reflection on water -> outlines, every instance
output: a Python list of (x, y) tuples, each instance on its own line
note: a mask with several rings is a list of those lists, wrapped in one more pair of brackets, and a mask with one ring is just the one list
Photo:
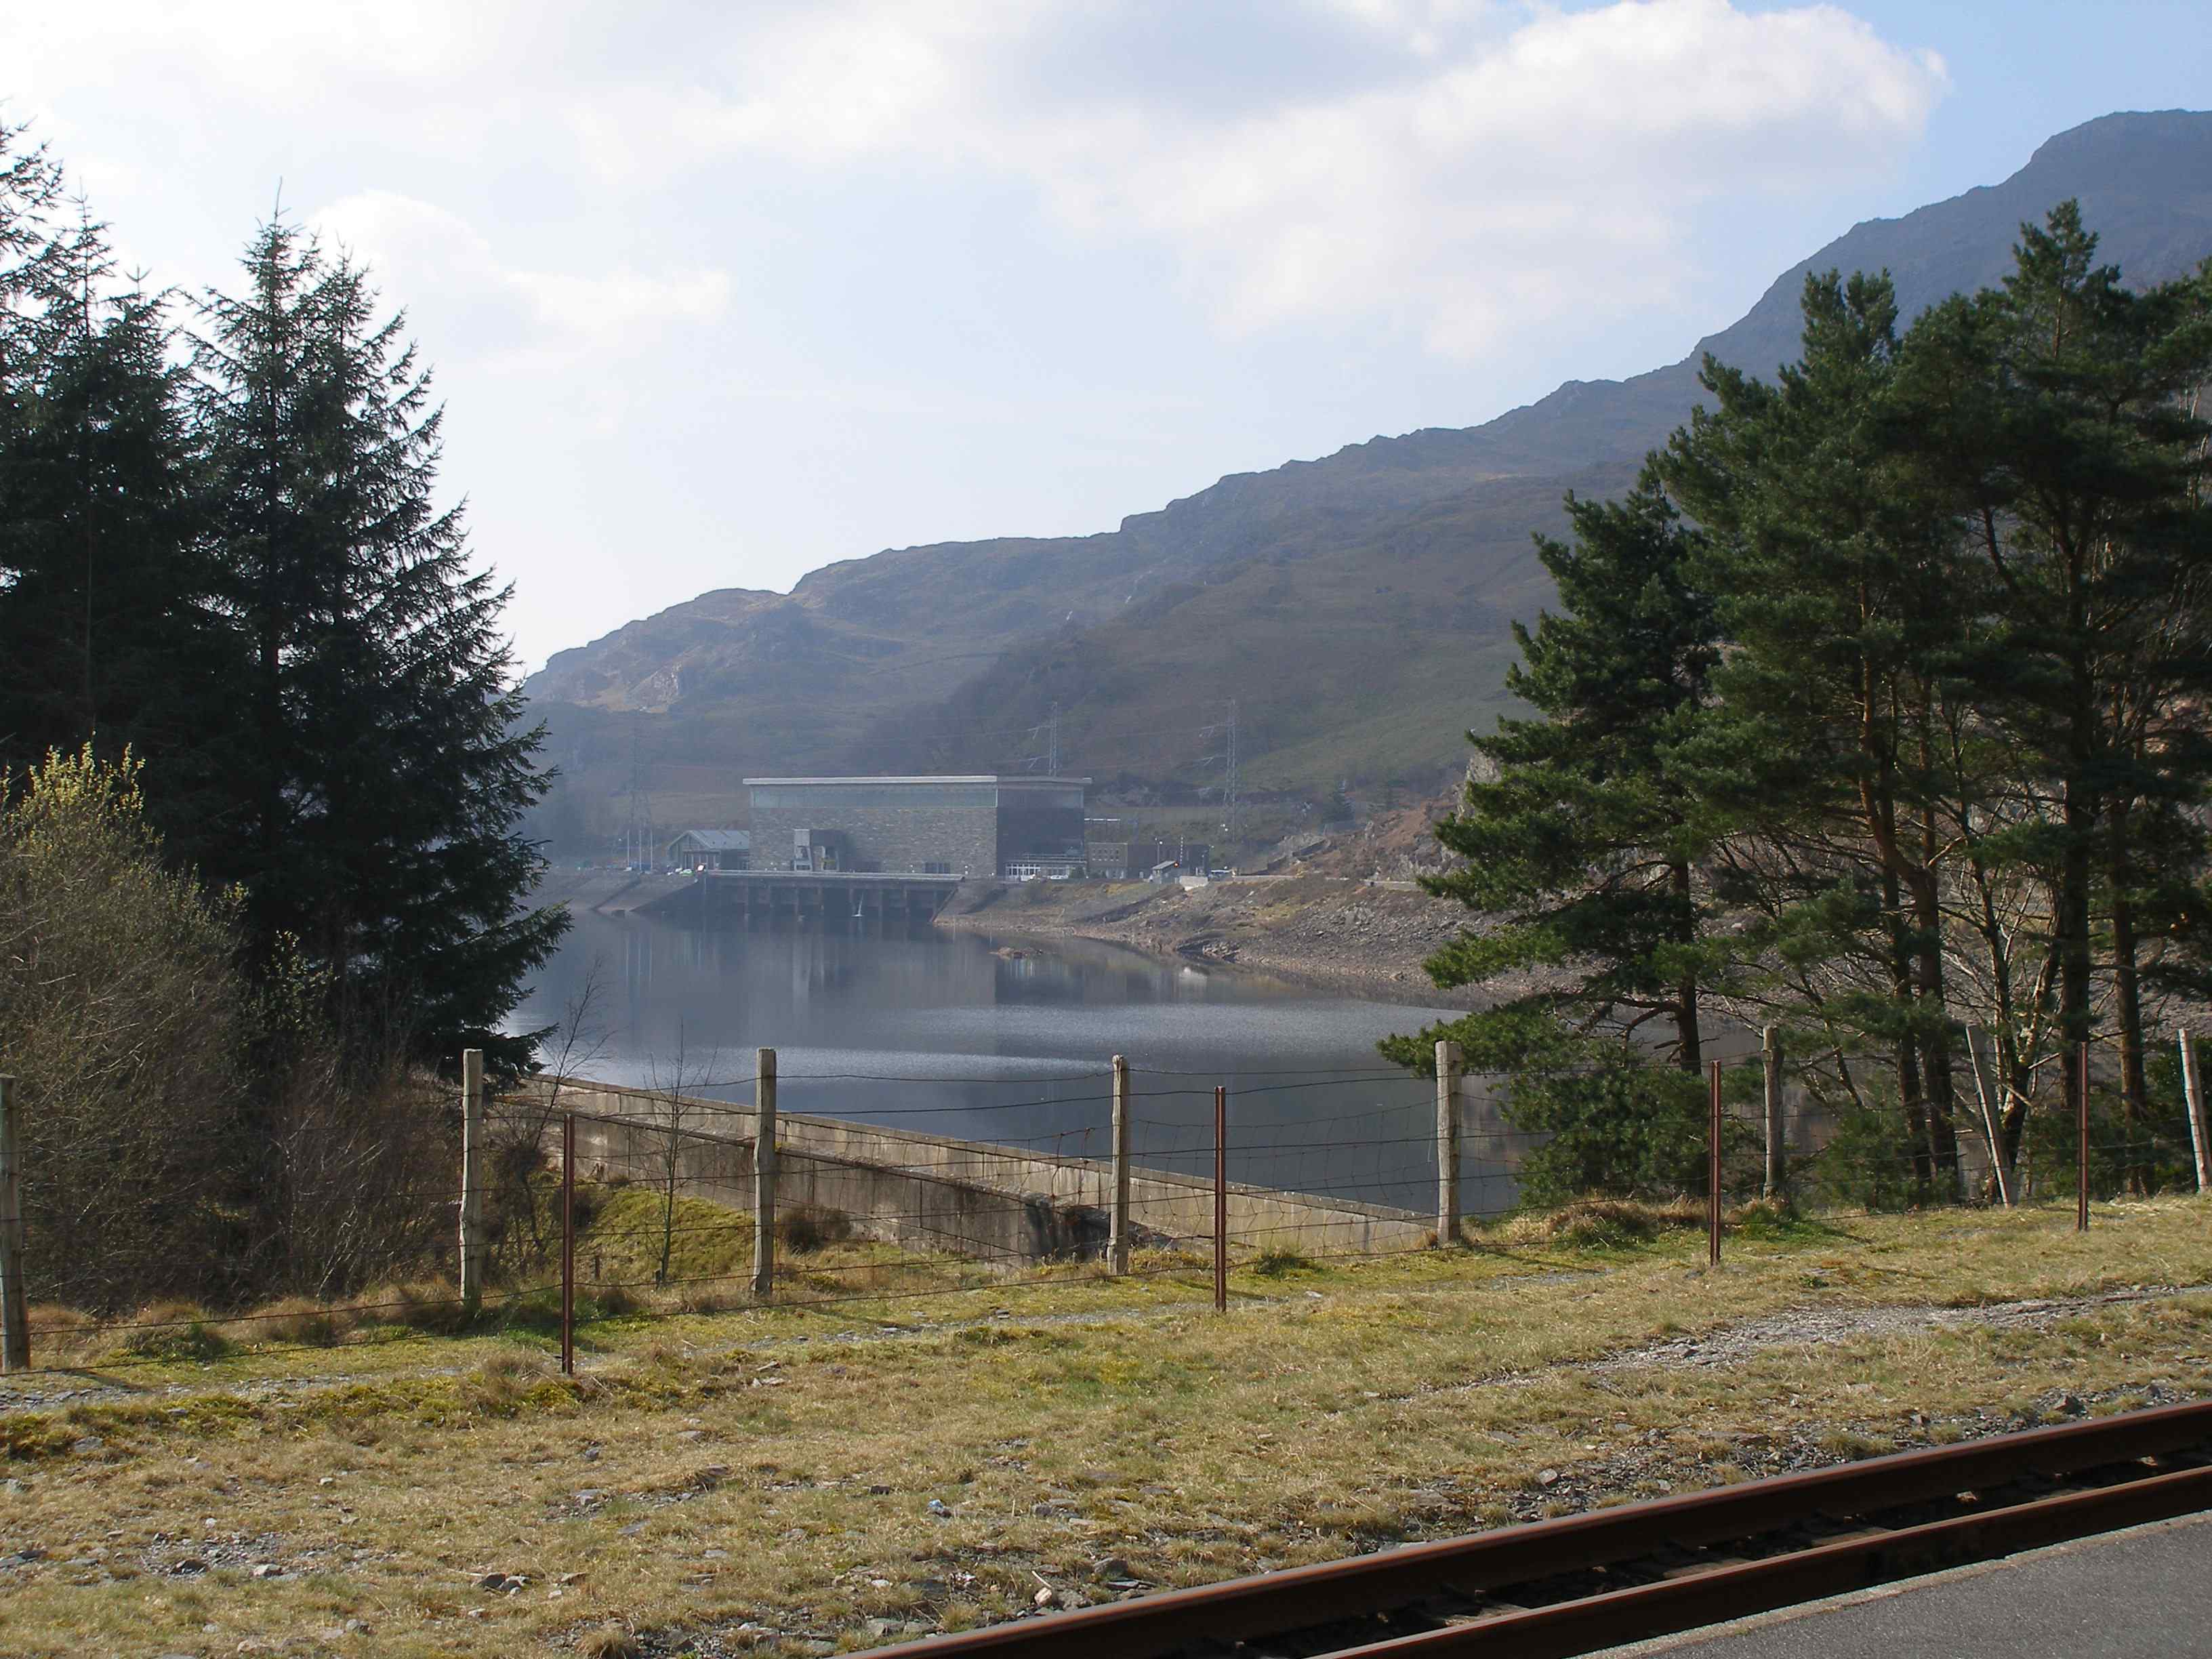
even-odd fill
[[(1212, 1087), (1228, 1086), (1231, 1178), (1425, 1210), (1434, 1206), (1433, 1085), (1380, 1061), (1374, 1043), (1389, 1032), (1413, 1030), (1443, 1012), (1329, 995), (1256, 975), (1164, 963), (1104, 943), (1055, 939), (1048, 948), (927, 929), (913, 938), (697, 929), (647, 918), (583, 914), (513, 1020), (517, 1030), (556, 1024), (597, 974), (596, 1022), (606, 1040), (590, 1073), (607, 1081), (747, 1098), (757, 1047), (776, 1048), (783, 1109), (1092, 1158), (1108, 1153), (1109, 1056), (1126, 1054), (1134, 1073), (1135, 1150), (1140, 1162), (1202, 1174), (1212, 1170)], [(1478, 1157), (1479, 1139), (1467, 1147), (1465, 1207), (1479, 1213), (1510, 1204), (1510, 1179)]]

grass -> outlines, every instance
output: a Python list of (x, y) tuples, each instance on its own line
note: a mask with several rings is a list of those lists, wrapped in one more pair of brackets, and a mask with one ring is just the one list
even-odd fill
[[(2151, 1296), (2070, 1310), (2042, 1328), (1962, 1322), (1771, 1345), (1729, 1364), (1593, 1367), (1581, 1363), (1760, 1318), (1901, 1306), (1933, 1310), (2212, 1280), (2212, 1203), (2171, 1200), (2111, 1206), (2083, 1237), (2053, 1211), (1878, 1218), (1820, 1230), (1779, 1219), (1732, 1236), (1723, 1270), (1709, 1273), (1695, 1228), (1638, 1211), (1481, 1229), (1470, 1248), (1373, 1260), (1262, 1259), (1232, 1274), (1231, 1316), (1212, 1314), (1210, 1277), (1200, 1264), (1158, 1256), (1127, 1282), (1072, 1270), (920, 1300), (852, 1286), (958, 1283), (962, 1267), (832, 1240), (793, 1263), (792, 1297), (835, 1267), (845, 1301), (686, 1313), (673, 1300), (586, 1327), (582, 1376), (559, 1376), (543, 1330), (522, 1322), (450, 1334), (363, 1321), (326, 1346), (255, 1344), (0, 1380), (0, 1402), (40, 1391), (46, 1404), (0, 1415), (9, 1494), (0, 1506), (0, 1552), (43, 1551), (4, 1577), (0, 1650), (12, 1655), (358, 1650), (392, 1655), (679, 1654), (690, 1635), (770, 1656), (837, 1650), (995, 1619), (1030, 1606), (1042, 1577), (1067, 1602), (1119, 1595), (1115, 1582), (1165, 1587), (2008, 1425), (2212, 1386), (2212, 1297)], [(700, 1238), (700, 1265), (744, 1267), (737, 1243)]]

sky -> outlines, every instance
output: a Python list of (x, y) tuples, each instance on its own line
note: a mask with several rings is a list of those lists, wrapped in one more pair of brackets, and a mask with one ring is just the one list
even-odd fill
[(0, 118), (50, 144), (135, 267), (188, 294), (235, 285), (239, 250), (278, 210), (370, 264), (388, 307), (404, 310), (447, 405), (443, 487), (467, 501), (475, 555), (514, 586), (507, 616), (522, 667), (714, 587), (787, 588), (810, 568), (886, 548), (1004, 535), (1091, 534), (1237, 472), (1423, 427), (1474, 425), (1574, 379), (1617, 378), (1674, 361), (1744, 313), (1779, 272), (1867, 216), (1892, 216), (2014, 172), (2045, 137), (2106, 112), (2212, 105), (2212, 37), (2197, 3), (1923, 0), (1810, 5), (1739, 0), (748, 0), (744, 3), (510, 0), (122, 0), (80, 8), (0, 4)]

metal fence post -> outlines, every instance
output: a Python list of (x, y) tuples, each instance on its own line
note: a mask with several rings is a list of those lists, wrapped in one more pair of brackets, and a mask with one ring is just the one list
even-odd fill
[(1439, 1040), (1435, 1045), (1436, 1081), (1436, 1148), (1437, 1169), (1437, 1243), (1439, 1249), (1459, 1242), (1460, 1127), (1457, 1096), (1461, 1053), (1456, 1042)]
[(776, 1052), (764, 1047), (757, 1051), (754, 1193), (755, 1224), (755, 1256), (751, 1291), (757, 1299), (767, 1301), (773, 1294), (775, 1226), (776, 1127)]
[(1723, 1183), (1722, 1164), (1723, 1086), (1721, 1061), (1710, 1061), (1710, 1094), (1708, 1163), (1709, 1200), (1708, 1204), (1709, 1265), (1717, 1267), (1721, 1262)]
[(1226, 1086), (1218, 1085), (1215, 1091), (1214, 1249), (1214, 1281), (1216, 1312), (1226, 1313), (1227, 1237), (1226, 1149)]
[(2191, 1034), (2185, 1030), (2179, 1038), (2182, 1073), (2191, 1139), (2198, 1192), (2212, 1191), (2212, 1127), (2208, 1127), (2206, 1103), (2200, 1080), (2197, 1054)]
[(0, 1075), (0, 1373), (28, 1370), (30, 1359), (27, 1289), (23, 1276), (24, 1245), (15, 1079)]
[(2090, 1084), (2088, 1043), (2083, 1041), (2078, 1047), (2077, 1076), (2078, 1081), (2077, 1231), (2087, 1231), (2089, 1225)]
[(460, 1295), (464, 1307), (471, 1316), (479, 1310), (483, 1296), (487, 1243), (483, 1230), (483, 1196), (484, 1135), (484, 1095), (483, 1050), (471, 1048), (462, 1052), (463, 1139), (459, 1233)]
[(1765, 1172), (1763, 1193), (1767, 1199), (1787, 1199), (1787, 1149), (1782, 1087), (1782, 1055), (1777, 1027), (1770, 1024), (1762, 1030), (1762, 1048), (1765, 1129)]
[(1132, 1168), (1131, 1164), (1130, 1076), (1127, 1057), (1118, 1054), (1112, 1056), (1112, 1194), (1109, 1241), (1109, 1270), (1115, 1275), (1126, 1275), (1130, 1272)]
[(563, 1375), (574, 1376), (574, 1209), (575, 1153), (575, 1119), (572, 1111), (562, 1115), (562, 1263), (561, 1367)]

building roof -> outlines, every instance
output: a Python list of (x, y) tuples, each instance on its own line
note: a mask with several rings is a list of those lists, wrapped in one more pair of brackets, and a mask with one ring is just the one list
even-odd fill
[(750, 831), (729, 830), (690, 830), (681, 833), (668, 844), (672, 848), (677, 842), (690, 840), (702, 851), (748, 851), (752, 844)]
[(1088, 785), (1093, 781), (1089, 777), (1024, 775), (872, 775), (747, 777), (741, 781), (747, 786), (896, 785), (927, 785), (953, 784), (1015, 786), (1036, 785)]

